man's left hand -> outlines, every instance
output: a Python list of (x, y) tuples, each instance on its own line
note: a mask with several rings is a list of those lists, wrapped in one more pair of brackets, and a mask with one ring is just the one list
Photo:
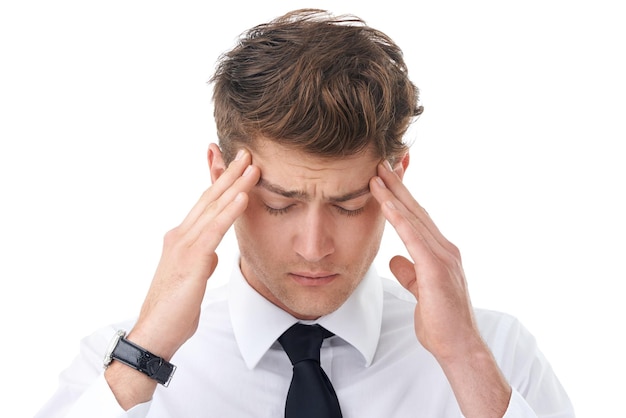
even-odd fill
[(444, 237), (425, 210), (414, 198), (402, 182), (404, 171), (408, 163), (408, 155), (393, 169), (386, 161), (378, 166), (378, 177), (371, 178), (370, 191), (381, 205), (381, 209), (388, 222), (394, 227), (407, 249), (412, 261), (398, 255), (390, 260), (390, 269), (402, 285), (414, 295), (417, 301), (414, 318), (415, 331), (419, 341), (438, 361), (450, 382), (460, 406), (465, 416), (500, 417), (506, 412), (511, 390), (494, 360), (477, 327), (458, 248)]

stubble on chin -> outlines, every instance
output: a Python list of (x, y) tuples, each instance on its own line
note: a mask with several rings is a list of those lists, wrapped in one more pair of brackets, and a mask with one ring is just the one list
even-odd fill
[(288, 271), (270, 272), (253, 257), (247, 257), (246, 251), (242, 249), (240, 264), (241, 271), (249, 285), (270, 302), (294, 316), (300, 319), (315, 319), (333, 312), (340, 308), (349, 297), (360, 282), (361, 278), (349, 277), (341, 273), (332, 284), (320, 287), (304, 287), (298, 284), (289, 277)]

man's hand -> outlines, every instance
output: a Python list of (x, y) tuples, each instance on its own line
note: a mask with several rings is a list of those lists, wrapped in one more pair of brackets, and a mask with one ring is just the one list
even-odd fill
[[(207, 281), (217, 266), (216, 248), (232, 224), (246, 209), (248, 201), (247, 193), (259, 180), (260, 170), (251, 164), (251, 155), (243, 150), (202, 196), (180, 225), (167, 233), (164, 239), (162, 255), (136, 324), (129, 334), (128, 339), (157, 355), (169, 360), (174, 354), (196, 331), (200, 313), (201, 303), (205, 293)], [(157, 385), (146, 376), (114, 361), (107, 370), (105, 376), (119, 403), (125, 409), (150, 399)]]
[(390, 269), (401, 284), (418, 299), (414, 317), (416, 334), (420, 342), (437, 360), (446, 374), (465, 417), (501, 417), (507, 409), (511, 390), (481, 337), (476, 324), (458, 249), (443, 236), (426, 211), (421, 207), (401, 181), (405, 165), (398, 164), (395, 173), (386, 162), (378, 167), (378, 177), (374, 177), (370, 183), (372, 194), (380, 203), (383, 214), (397, 232), (407, 249), (412, 261), (398, 255), (390, 261)]

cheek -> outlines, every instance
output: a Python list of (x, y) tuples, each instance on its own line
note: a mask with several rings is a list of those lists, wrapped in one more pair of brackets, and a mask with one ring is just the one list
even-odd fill
[(385, 223), (385, 219), (377, 204), (373, 207), (367, 209), (364, 213), (353, 218), (344, 218), (343, 222), (338, 222), (336, 239), (345, 252), (354, 253), (362, 253), (371, 250), (377, 250), (381, 240)]
[(243, 243), (248, 246), (253, 245), (263, 248), (276, 247), (280, 240), (286, 236), (285, 232), (287, 227), (284, 217), (270, 215), (266, 210), (264, 204), (251, 196), (248, 207), (244, 213), (239, 217), (235, 223), (235, 228), (239, 237), (241, 237)]

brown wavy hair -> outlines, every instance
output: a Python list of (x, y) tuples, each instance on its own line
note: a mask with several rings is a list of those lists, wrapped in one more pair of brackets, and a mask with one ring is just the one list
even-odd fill
[(385, 34), (368, 26), (359, 17), (348, 15), (335, 17), (323, 10), (304, 9), (291, 12), (270, 22), (256, 26), (242, 34), (234, 48), (220, 57), (215, 73), (210, 81), (214, 84), (214, 113), (219, 141), (225, 160), (230, 162), (238, 148), (244, 146), (254, 150), (254, 139), (264, 138), (288, 147), (324, 158), (339, 158), (359, 153), (371, 144), (379, 157), (393, 161), (406, 152), (408, 147), (403, 141), (403, 136), (412, 120), (422, 112), (418, 90), (408, 77), (401, 49)]

